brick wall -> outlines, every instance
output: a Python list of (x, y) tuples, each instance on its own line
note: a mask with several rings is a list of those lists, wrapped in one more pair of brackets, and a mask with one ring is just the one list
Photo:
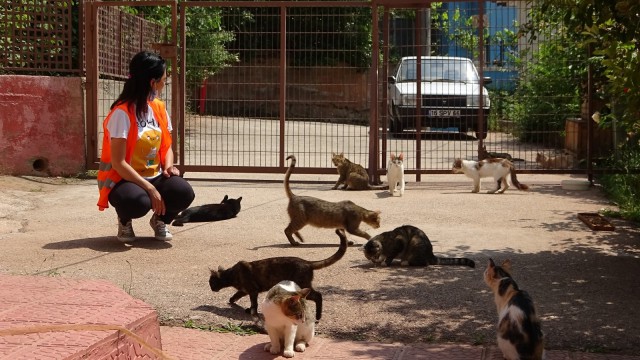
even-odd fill
[(84, 107), (82, 79), (77, 77), (61, 77), (0, 75), (0, 174), (23, 175), (45, 175), (60, 176), (75, 175), (85, 170), (85, 128), (83, 111)]

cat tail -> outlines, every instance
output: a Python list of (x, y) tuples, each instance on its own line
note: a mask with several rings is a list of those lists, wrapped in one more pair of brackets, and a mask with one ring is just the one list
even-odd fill
[(372, 185), (368, 184), (367, 190), (387, 190), (389, 189), (389, 185)]
[(433, 256), (435, 257), (430, 261), (429, 260), (430, 265), (444, 265), (463, 266), (467, 266), (473, 268), (475, 268), (475, 263), (473, 260), (466, 258), (447, 258), (437, 257)]
[(511, 164), (510, 169), (511, 180), (512, 184), (520, 190), (526, 191), (530, 188), (527, 185), (520, 183), (517, 179), (515, 167)]
[(312, 261), (311, 264), (312, 268), (315, 270), (327, 267), (335, 263), (343, 257), (347, 250), (348, 244), (347, 238), (345, 233), (343, 229), (336, 229), (335, 232), (340, 238), (340, 244), (337, 252), (328, 258), (323, 260), (316, 261)]
[(297, 161), (295, 156), (294, 155), (290, 155), (285, 159), (287, 160), (291, 159), (291, 162), (284, 179), (284, 185), (286, 193), (289, 199), (291, 199), (294, 195), (290, 189), (289, 180), (294, 167), (295, 167)]

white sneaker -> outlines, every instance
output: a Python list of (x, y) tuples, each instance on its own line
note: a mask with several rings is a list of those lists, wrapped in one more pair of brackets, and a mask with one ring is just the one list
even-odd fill
[(150, 225), (154, 231), (155, 239), (163, 241), (170, 241), (173, 237), (168, 229), (166, 224), (162, 220), (158, 218), (157, 214), (154, 214), (150, 220)]
[(136, 240), (136, 236), (133, 229), (132, 225), (132, 221), (130, 220), (124, 225), (123, 226), (119, 218), (118, 219), (118, 228), (117, 239), (122, 242), (127, 243), (128, 243), (132, 242)]

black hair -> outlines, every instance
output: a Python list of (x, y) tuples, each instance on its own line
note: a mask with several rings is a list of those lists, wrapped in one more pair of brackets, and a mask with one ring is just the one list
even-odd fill
[(145, 116), (148, 108), (147, 103), (151, 90), (151, 80), (155, 80), (159, 81), (165, 73), (166, 69), (166, 62), (160, 55), (146, 51), (142, 51), (134, 55), (129, 64), (129, 77), (125, 83), (122, 91), (116, 101), (111, 105), (111, 109), (123, 103), (136, 106), (136, 114), (139, 118)]

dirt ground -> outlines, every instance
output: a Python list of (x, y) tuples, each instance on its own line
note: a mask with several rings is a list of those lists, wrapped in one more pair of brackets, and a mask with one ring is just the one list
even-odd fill
[[(559, 183), (569, 175), (528, 175), (519, 175), (520, 181), (532, 187), (528, 193), (510, 189), (503, 195), (471, 194), (471, 181), (461, 175), (425, 175), (420, 183), (410, 182), (404, 197), (389, 197), (385, 191), (344, 192), (330, 189), (335, 177), (307, 176), (308, 182), (292, 183), (293, 192), (334, 201), (349, 199), (366, 208), (382, 211), (382, 228), (363, 227), (372, 235), (408, 223), (426, 231), (438, 256), (473, 258), (477, 268), (434, 266), (426, 268), (374, 267), (357, 247), (351, 247), (340, 262), (316, 272), (314, 286), (324, 297), (324, 313), (317, 330), (321, 336), (344, 339), (404, 342), (495, 344), (496, 311), (492, 295), (481, 277), (489, 257), (499, 261), (510, 258), (514, 265), (514, 279), (532, 295), (542, 319), (548, 349), (560, 349), (640, 355), (640, 231), (637, 225), (610, 218), (616, 231), (591, 231), (576, 215), (610, 206), (597, 185), (586, 191), (564, 191)], [(96, 180), (0, 176), (0, 272), (10, 274), (108, 279), (129, 293), (156, 307), (164, 324), (184, 326), (185, 320), (195, 324), (221, 326), (253, 325), (250, 317), (241, 310), (250, 303), (246, 297), (233, 307), (226, 302), (235, 291), (231, 288), (215, 293), (208, 288), (209, 269), (230, 266), (238, 261), (288, 255), (314, 260), (326, 258), (337, 250), (338, 239), (333, 230), (308, 227), (300, 230), (308, 242), (299, 247), (291, 247), (282, 233), (288, 222), (285, 196), (281, 181), (260, 182), (260, 175), (251, 175), (253, 181), (240, 181), (191, 179), (196, 193), (195, 205), (218, 202), (226, 195), (243, 198), (239, 217), (224, 222), (193, 224), (171, 228), (175, 238), (170, 244), (153, 240), (147, 217), (134, 221), (135, 232), (142, 238), (129, 247), (116, 241), (116, 217), (114, 209), (98, 212)], [(349, 236), (360, 245), (366, 240)], [(293, 174), (293, 180), (304, 178)]]

